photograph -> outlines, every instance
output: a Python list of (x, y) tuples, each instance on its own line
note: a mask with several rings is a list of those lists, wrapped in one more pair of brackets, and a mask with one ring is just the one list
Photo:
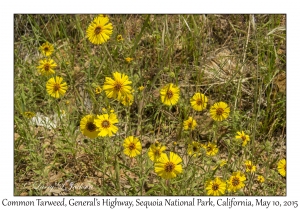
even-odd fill
[[(45, 14), (13, 13), (13, 130), (12, 139), (13, 171), (13, 196), (138, 196), (142, 199), (147, 196), (287, 196), (287, 182), (286, 165), (287, 161), (286, 72), (286, 14), (238, 14), (185, 14), (97, 14), (93, 13)], [(164, 205), (176, 205), (177, 200), (170, 198), (163, 201)], [(116, 199), (107, 197), (105, 205), (109, 206)], [(184, 201), (186, 206), (192, 205), (192, 201)]]

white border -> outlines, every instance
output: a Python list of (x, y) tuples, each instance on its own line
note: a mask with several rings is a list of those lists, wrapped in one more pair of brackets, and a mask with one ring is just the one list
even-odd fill
[[(284, 201), (285, 200), (299, 200), (298, 192), (300, 187), (297, 177), (300, 173), (298, 162), (300, 148), (299, 147), (299, 135), (297, 131), (299, 130), (299, 103), (297, 99), (299, 94), (298, 88), (299, 80), (299, 40), (299, 11), (297, 11), (297, 4), (290, 1), (269, 0), (267, 1), (258, 0), (246, 1), (235, 0), (227, 1), (222, 0), (202, 1), (163, 1), (159, 0), (143, 1), (139, 0), (97, 1), (72, 2), (59, 0), (45, 1), (10, 1), (6, 2), (2, 1), (0, 7), (1, 11), (0, 15), (1, 27), (0, 39), (1, 45), (1, 79), (0, 88), (2, 100), (0, 112), (1, 133), (0, 162), (1, 170), (0, 189), (0, 206), (2, 206), (2, 201), (5, 197), (9, 200), (34, 200), (38, 198), (45, 200), (58, 200), (64, 198), (44, 197), (13, 197), (13, 93), (13, 13), (109, 13), (113, 14), (120, 13), (124, 14), (133, 13), (153, 13), (157, 14), (174, 13), (196, 13), (194, 14), (207, 13), (283, 13), (287, 13), (287, 123), (287, 158), (288, 162), (287, 167), (287, 197), (235, 197), (238, 200), (246, 199), (255, 201), (256, 198), (260, 198), (271, 201), (276, 200)], [(92, 197), (68, 197), (65, 199), (88, 200), (92, 200)], [(138, 199), (149, 200), (165, 199), (164, 197), (142, 197)], [(139, 197), (118, 197), (118, 199), (135, 201)], [(178, 197), (182, 200), (187, 200), (191, 197)], [(108, 207), (95, 207), (103, 209), (111, 209)], [(210, 197), (202, 197), (205, 201)], [(162, 209), (166, 207), (155, 207), (158, 209)], [(256, 209), (266, 209), (264, 206)], [(183, 207), (172, 207), (178, 209)], [(218, 198), (211, 198), (216, 201)], [(199, 209), (199, 206), (192, 209)], [(29, 207), (30, 209), (39, 207)], [(43, 207), (49, 209), (53, 207)], [(227, 197), (220, 197), (224, 199)]]

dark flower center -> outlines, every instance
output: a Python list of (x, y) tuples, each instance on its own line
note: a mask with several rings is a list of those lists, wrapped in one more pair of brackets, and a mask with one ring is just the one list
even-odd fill
[(224, 109), (222, 108), (217, 108), (216, 113), (218, 115), (222, 115), (224, 111)]
[(170, 99), (172, 98), (174, 94), (173, 93), (171, 90), (168, 90), (166, 96), (167, 94), (167, 98)]
[(49, 51), (49, 49), (50, 48), (46, 47), (45, 46), (44, 51)]
[(45, 71), (49, 71), (50, 67), (50, 66), (47, 62), (44, 66)]
[(86, 125), (87, 131), (88, 129), (91, 133), (92, 132), (96, 130), (96, 125), (92, 122), (88, 122)]
[(215, 191), (217, 191), (219, 188), (219, 184), (215, 183), (212, 185), (212, 189)]
[(157, 151), (156, 149), (154, 153), (155, 155), (156, 156), (160, 156), (161, 154), (160, 150), (158, 148)]
[(232, 185), (234, 186), (238, 186), (240, 182), (239, 178), (238, 177), (234, 177), (232, 180)]
[(136, 147), (135, 143), (131, 142), (133, 143), (130, 143), (128, 147), (130, 151), (131, 150), (137, 149), (136, 148)]
[(119, 91), (121, 90), (122, 86), (123, 85), (119, 82), (116, 82), (114, 86), (114, 90)]
[(103, 128), (109, 128), (110, 126), (110, 122), (108, 120), (104, 120), (101, 125), (102, 125)]
[(207, 147), (207, 152), (212, 152), (213, 148), (210, 146)]
[(60, 84), (54, 84), (53, 88), (55, 92), (56, 91), (59, 91), (61, 87)]
[(196, 100), (196, 104), (199, 106), (202, 105), (202, 99), (200, 98)]
[(193, 148), (194, 153), (195, 152), (199, 149), (195, 146)]
[(241, 137), (244, 142), (246, 140), (246, 136), (242, 135)]
[(100, 26), (97, 26), (94, 31), (96, 35), (100, 34), (102, 30)]
[(168, 172), (172, 172), (175, 168), (175, 164), (172, 162), (167, 162), (164, 167), (165, 171)]

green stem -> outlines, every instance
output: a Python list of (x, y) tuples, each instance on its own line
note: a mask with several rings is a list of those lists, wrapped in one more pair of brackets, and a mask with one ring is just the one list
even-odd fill
[(138, 43), (140, 40), (145, 29), (148, 25), (149, 19), (150, 19), (150, 15), (147, 15), (146, 19), (143, 24), (142, 28), (138, 36), (135, 40), (134, 46), (133, 47), (131, 51), (130, 57), (133, 57), (133, 53), (134, 53)]

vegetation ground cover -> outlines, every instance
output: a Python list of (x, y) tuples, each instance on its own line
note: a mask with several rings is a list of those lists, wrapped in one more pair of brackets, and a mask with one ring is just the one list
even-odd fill
[(286, 15), (257, 14), (253, 15), (196, 15), (190, 14), (178, 15), (54, 15), (15, 14), (14, 19), (14, 195), (252, 195), (286, 195)]

